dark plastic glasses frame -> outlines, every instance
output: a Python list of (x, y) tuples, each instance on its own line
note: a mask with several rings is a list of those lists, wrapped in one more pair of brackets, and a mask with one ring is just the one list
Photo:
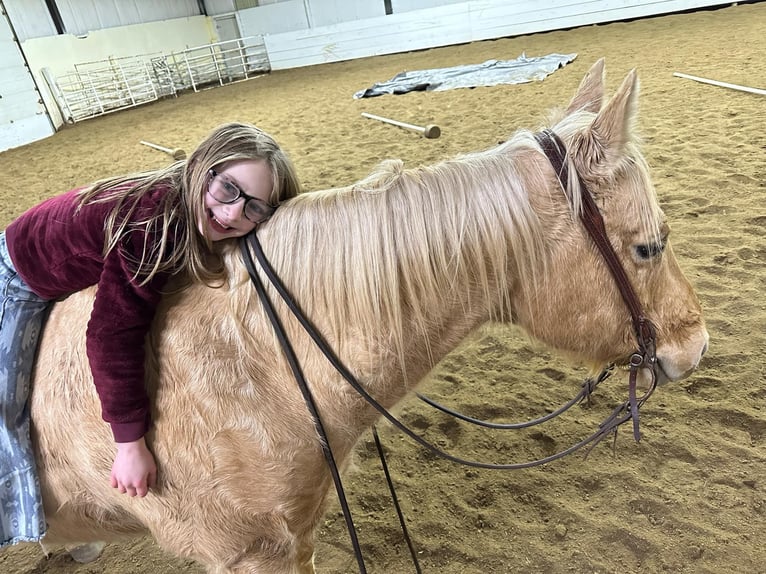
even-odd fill
[[(243, 211), (244, 217), (253, 223), (261, 223), (267, 220), (274, 214), (276, 207), (259, 198), (253, 197), (246, 194), (235, 184), (227, 179), (223, 179), (223, 175), (211, 168), (209, 171), (210, 178), (208, 182), (208, 193), (218, 202), (222, 204), (232, 204), (236, 202), (241, 198), (245, 200)], [(222, 176), (220, 183), (222, 189), (231, 199), (224, 200), (219, 198), (212, 192), (210, 187), (214, 179), (219, 176)]]

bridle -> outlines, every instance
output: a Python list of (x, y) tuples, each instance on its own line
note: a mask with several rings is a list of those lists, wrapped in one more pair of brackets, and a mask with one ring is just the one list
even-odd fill
[[(656, 329), (647, 317), (631, 283), (608, 238), (603, 219), (590, 192), (579, 174), (575, 171), (581, 191), (582, 208), (579, 215), (583, 225), (599, 251), (611, 274), (630, 313), (638, 348), (629, 359), (630, 374), (629, 381), (629, 403), (635, 440), (640, 440), (638, 411), (639, 405), (636, 390), (636, 382), (639, 369), (644, 368), (652, 375), (649, 390), (641, 402), (645, 401), (656, 386), (658, 364), (656, 354)], [(551, 129), (546, 129), (533, 135), (554, 169), (564, 193), (571, 199), (568, 189), (569, 171), (566, 159), (566, 148), (561, 139)]]
[[(588, 445), (594, 446), (628, 420), (633, 420), (634, 440), (640, 440), (639, 425), (639, 409), (656, 388), (658, 366), (656, 355), (655, 328), (646, 316), (624, 269), (607, 237), (603, 219), (590, 193), (577, 173), (582, 192), (582, 208), (580, 219), (608, 267), (630, 312), (638, 348), (630, 357), (629, 396), (625, 402), (614, 409), (591, 436), (560, 452), (538, 460), (522, 463), (496, 464), (467, 460), (446, 453), (424, 439), (402, 423), (372, 397), (338, 358), (304, 314), (274, 271), (264, 254), (256, 234), (252, 233), (240, 239), (240, 248), (247, 271), (279, 339), (288, 362), (306, 403), (321, 441), (322, 449), (333, 479), (358, 563), (360, 574), (366, 574), (366, 569), (337, 466), (318, 410), (295, 353), (280, 320), (256, 270), (249, 246), (251, 246), (261, 268), (293, 314), (331, 364), (362, 398), (394, 426), (423, 447), (440, 457), (463, 465), (480, 468), (506, 470), (522, 469), (549, 463)], [(488, 423), (464, 416), (419, 395), (422, 400), (444, 412), (471, 423), (494, 428), (524, 428), (545, 422), (590, 396), (595, 387), (611, 374), (611, 365), (595, 379), (586, 379), (576, 397), (549, 415), (525, 423), (507, 424)], [(558, 136), (549, 129), (533, 135), (553, 167), (562, 188), (568, 197), (568, 169), (566, 159), (566, 148)], [(651, 375), (651, 385), (642, 397), (636, 396), (637, 377), (639, 369), (647, 369)], [(400, 513), (399, 518), (418, 572), (417, 558), (407, 536), (405, 523)], [(386, 474), (387, 469), (375, 431), (374, 435)], [(399, 512), (395, 494), (392, 489), (392, 496)], [(389, 479), (389, 489), (393, 488)]]

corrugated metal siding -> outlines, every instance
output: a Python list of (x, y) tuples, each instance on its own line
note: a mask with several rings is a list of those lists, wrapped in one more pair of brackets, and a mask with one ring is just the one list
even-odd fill
[[(462, 5), (450, 5), (433, 9), (342, 23), (336, 25), (276, 34), (265, 34), (264, 39), (273, 69), (281, 69), (413, 50), (453, 43), (462, 43), (471, 41), (471, 29), (467, 25), (466, 11)], [(240, 21), (243, 33), (250, 33), (248, 26), (252, 20), (242, 17)]]
[(397, 14), (409, 11), (430, 8), (434, 8), (444, 6), (449, 4), (453, 4), (465, 2), (467, 0), (391, 0), (392, 10), (393, 14)]
[(314, 27), (330, 25), (348, 21), (359, 20), (381, 16), (385, 16), (385, 5), (383, 0), (358, 0), (350, 4), (347, 0), (311, 0), (308, 2), (309, 10), (310, 26)]
[(234, 0), (205, 0), (205, 4), (207, 15), (211, 16), (234, 13), (236, 9)]
[(257, 7), (259, 4), (258, 0), (235, 0), (235, 9), (238, 10), (248, 9), (250, 8)]
[(242, 12), (241, 25), (243, 34), (263, 33), (272, 68), (276, 70), (462, 43), (655, 15), (731, 3), (727, 1), (695, 0), (650, 0), (630, 2), (623, 0), (550, 0), (546, 2), (535, 0), (469, 0), (464, 2), (352, 22), (281, 33), (266, 33), (261, 30), (249, 30), (248, 26), (257, 19), (258, 8)]
[(306, 11), (302, 0), (289, 0), (238, 12), (238, 19), (240, 27), (240, 31), (243, 36), (261, 35), (295, 31), (303, 31), (310, 28)]
[(57, 4), (67, 32), (75, 35), (84, 34), (93, 30), (179, 18), (189, 17), (201, 14), (196, 0), (57, 0)]
[[(67, 34), (82, 35), (94, 30), (158, 21), (195, 16), (200, 14), (197, 0), (55, 0)], [(23, 42), (27, 39), (50, 36), (57, 33), (44, 0), (3, 0), (15, 28), (19, 40)]]
[(641, 2), (627, 2), (623, 0), (554, 0), (544, 3), (534, 0), (517, 0), (513, 2), (500, 2), (496, 0), (473, 0), (468, 3), (469, 11), (468, 15), (473, 34), (472, 41), (540, 32), (668, 13), (715, 4), (729, 4), (730, 2), (703, 0), (645, 0)]
[(49, 12), (44, 0), (3, 0), (3, 4), (10, 19), (20, 42), (30, 38), (44, 37), (54, 35), (57, 33)]
[(16, 42), (10, 25), (5, 14), (0, 13), (0, 85), (0, 151), (19, 146), (52, 135), (54, 130), (44, 107), (40, 102), (40, 97), (34, 81), (27, 68), (21, 52)]

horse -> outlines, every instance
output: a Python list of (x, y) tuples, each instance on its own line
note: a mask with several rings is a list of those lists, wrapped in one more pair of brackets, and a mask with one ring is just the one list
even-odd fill
[[(625, 364), (635, 347), (631, 317), (611, 275), (577, 217), (586, 186), (602, 214), (607, 235), (655, 329), (659, 382), (681, 380), (697, 368), (709, 342), (698, 298), (675, 259), (668, 239), (669, 227), (658, 201), (634, 128), (639, 88), (636, 70), (630, 71), (612, 97), (605, 99), (603, 58), (588, 71), (568, 105), (553, 113), (550, 128), (566, 145), (570, 180), (566, 193), (533, 133), (522, 128), (493, 148), (406, 170), (398, 160), (383, 161), (369, 176), (347, 187), (304, 193), (285, 204), (258, 232), (259, 242), (280, 279), (345, 366), (380, 404), (390, 408), (407, 395), (428, 372), (478, 326), (490, 320), (516, 324), (534, 338), (586, 365)], [(85, 330), (96, 288), (81, 291), (54, 305), (42, 337), (30, 399), (36, 455), (49, 531), (44, 541), (51, 546), (152, 535), (164, 551), (200, 562), (211, 573), (312, 574), (315, 532), (328, 502), (332, 481), (315, 426), (236, 246), (223, 250), (229, 280), (219, 288), (194, 283), (164, 297), (146, 343), (146, 383), (152, 400), (154, 425), (147, 438), (159, 467), (158, 485), (144, 498), (128, 498), (108, 485), (114, 445), (102, 420), (85, 353)], [(380, 416), (333, 369), (267, 281), (267, 291), (309, 383), (334, 456), (344, 471), (358, 439)]]

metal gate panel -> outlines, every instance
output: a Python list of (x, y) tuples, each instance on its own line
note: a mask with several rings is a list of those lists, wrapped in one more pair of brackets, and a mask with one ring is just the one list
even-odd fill
[(75, 71), (54, 77), (49, 69), (43, 68), (42, 73), (56, 101), (65, 121), (71, 123), (143, 104), (190, 89), (196, 91), (250, 79), (271, 71), (262, 36), (229, 40), (188, 49), (170, 54), (148, 54), (76, 64)]

